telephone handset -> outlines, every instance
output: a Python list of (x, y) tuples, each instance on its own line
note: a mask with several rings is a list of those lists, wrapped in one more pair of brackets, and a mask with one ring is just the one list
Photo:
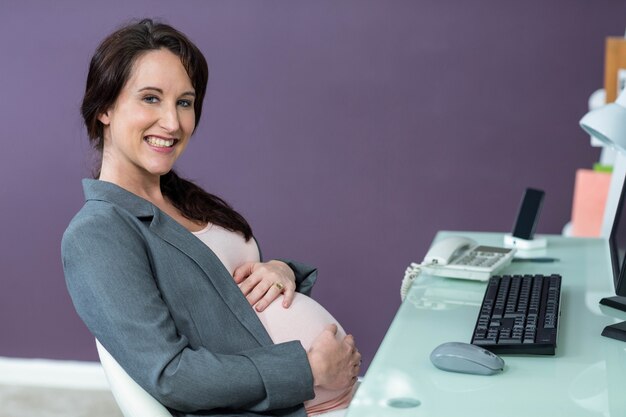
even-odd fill
[(468, 251), (471, 247), (478, 246), (477, 242), (471, 239), (463, 237), (451, 237), (439, 241), (432, 246), (425, 256), (422, 265), (446, 265), (452, 261), (459, 258), (464, 252)]
[(429, 275), (472, 280), (486, 281), (492, 275), (511, 263), (516, 250), (512, 248), (495, 247), (479, 245), (476, 241), (465, 237), (456, 236), (443, 239), (435, 243), (426, 254), (421, 264), (412, 263), (406, 270), (401, 289), (401, 297), (404, 299), (414, 279), (423, 271)]

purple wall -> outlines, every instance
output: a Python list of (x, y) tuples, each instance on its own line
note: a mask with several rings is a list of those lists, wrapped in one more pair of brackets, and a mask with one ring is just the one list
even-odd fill
[(89, 146), (78, 114), (88, 61), (98, 41), (122, 22), (132, 17), (159, 16), (188, 34), (206, 54), (212, 72), (202, 123), (179, 167), (182, 172), (228, 200), (250, 220), (267, 256), (294, 258), (317, 265), (322, 273), (314, 294), (354, 335), (368, 364), (399, 306), (399, 283), (407, 263), (421, 258), (438, 229), (509, 231), (524, 187), (540, 187), (548, 192), (538, 232), (557, 234), (569, 219), (575, 169), (590, 166), (599, 157), (578, 125), (590, 93), (603, 85), (604, 37), (624, 33), (626, 4), (612, 0), (532, 0), (521, 2), (495, 0), (346, 1), (118, 1), (96, 2), (71, 1), (37, 2), (3, 0), (0, 6), (0, 123), (3, 140), (0, 191), (0, 352), (2, 356), (97, 359), (92, 338), (76, 316), (65, 289), (59, 249), (62, 232), (82, 203), (80, 178), (90, 174)]

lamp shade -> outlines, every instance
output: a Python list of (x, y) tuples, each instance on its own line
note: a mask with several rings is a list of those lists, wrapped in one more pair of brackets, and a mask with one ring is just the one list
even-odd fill
[(600, 140), (606, 145), (615, 147), (626, 154), (626, 89), (624, 89), (615, 102), (606, 105), (598, 109), (588, 112), (579, 122), (582, 129), (592, 136)]

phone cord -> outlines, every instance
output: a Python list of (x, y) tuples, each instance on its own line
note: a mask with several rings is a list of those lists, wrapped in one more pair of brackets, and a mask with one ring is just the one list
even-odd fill
[(412, 263), (406, 268), (405, 272), (404, 277), (402, 281), (400, 292), (401, 300), (404, 301), (412, 285), (414, 280), (418, 277), (421, 271), (421, 265), (416, 263)]

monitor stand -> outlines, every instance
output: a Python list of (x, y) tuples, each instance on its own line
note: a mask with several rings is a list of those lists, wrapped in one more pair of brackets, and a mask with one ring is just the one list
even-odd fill
[(613, 296), (611, 297), (606, 297), (601, 299), (600, 302), (601, 305), (604, 305), (626, 312), (626, 297), (618, 296)]
[[(604, 336), (626, 342), (626, 322), (622, 322), (607, 326), (606, 326), (602, 332), (602, 336)], [(600, 300), (600, 304), (608, 306), (617, 309), (621, 311), (626, 311), (626, 297), (616, 296), (607, 297)]]

